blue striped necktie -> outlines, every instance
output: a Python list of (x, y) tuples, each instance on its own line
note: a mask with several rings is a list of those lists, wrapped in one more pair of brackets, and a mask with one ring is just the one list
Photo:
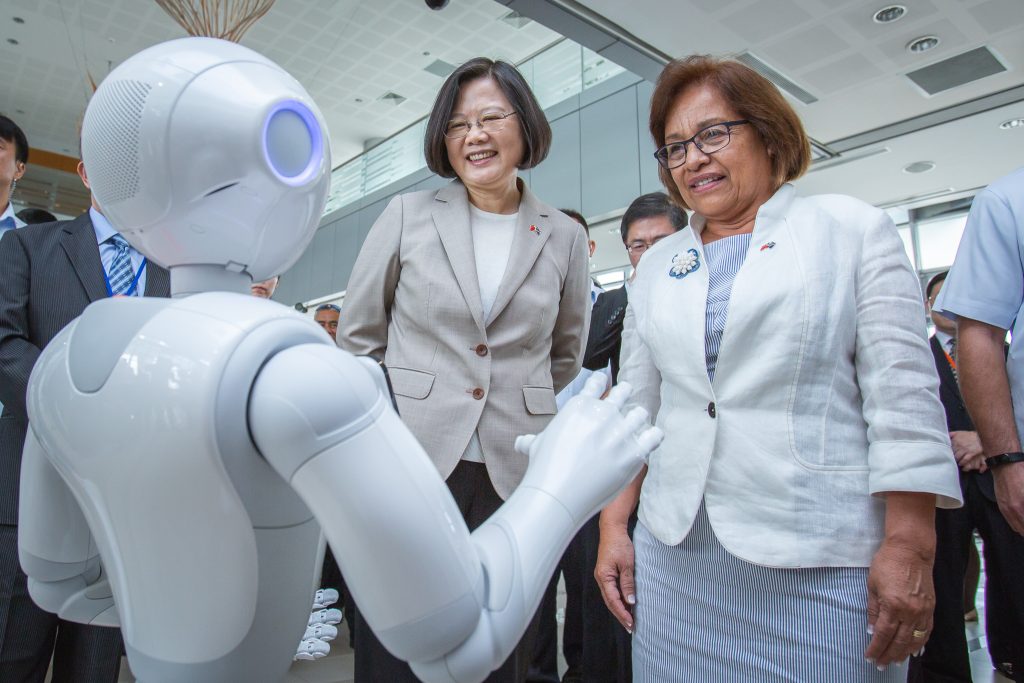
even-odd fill
[(115, 247), (116, 251), (108, 273), (108, 281), (112, 295), (123, 295), (127, 294), (132, 285), (134, 277), (130, 254), (130, 245), (120, 234), (113, 234), (107, 241)]

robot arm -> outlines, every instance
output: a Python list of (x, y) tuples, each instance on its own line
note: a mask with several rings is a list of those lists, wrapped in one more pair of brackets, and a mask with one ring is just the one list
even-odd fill
[(383, 375), (373, 362), (325, 346), (303, 345), (282, 351), (267, 362), (254, 383), (249, 406), (250, 431), (260, 452), (303, 499), (321, 523), (365, 618), (383, 644), (395, 655), (409, 662), (423, 681), (468, 683), (482, 680), (508, 656), (526, 628), (561, 553), (581, 524), (638, 472), (645, 455), (660, 442), (660, 432), (652, 428), (634, 434), (647, 420), (643, 412), (619, 413), (629, 389), (621, 389), (607, 401), (598, 401), (599, 381), (565, 409), (540, 436), (521, 439), (518, 446), (531, 452), (531, 464), (523, 483), (491, 519), (471, 535), (433, 464), (391, 407)]
[(40, 607), (70, 621), (103, 626), (120, 626), (109, 585), (104, 577), (97, 548), (80, 507), (59, 473), (47, 458), (31, 426), (27, 433), (23, 452), (19, 504), (19, 560), (28, 578), (28, 586), (31, 597)]

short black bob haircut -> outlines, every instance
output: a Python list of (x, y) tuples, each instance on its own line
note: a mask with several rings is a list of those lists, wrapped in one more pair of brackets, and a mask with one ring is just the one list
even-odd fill
[(629, 206), (621, 219), (620, 232), (623, 243), (627, 245), (628, 231), (633, 223), (638, 220), (663, 216), (668, 219), (673, 228), (677, 232), (688, 225), (688, 217), (685, 211), (671, 200), (669, 196), (662, 192), (652, 192), (636, 198)]
[(424, 154), (427, 165), (433, 173), (449, 179), (456, 175), (448, 157), (444, 134), (446, 130), (462, 85), (473, 80), (486, 77), (493, 78), (511, 105), (522, 134), (525, 151), (523, 159), (516, 165), (521, 169), (530, 169), (540, 164), (546, 157), (550, 149), (552, 134), (548, 121), (530, 88), (518, 70), (508, 62), (498, 61), (479, 56), (464, 63), (448, 76), (438, 93), (427, 124), (424, 143)]
[(0, 138), (12, 143), (15, 145), (15, 160), (25, 165), (28, 161), (29, 147), (27, 139), (21, 128), (12, 120), (6, 116), (0, 114)]

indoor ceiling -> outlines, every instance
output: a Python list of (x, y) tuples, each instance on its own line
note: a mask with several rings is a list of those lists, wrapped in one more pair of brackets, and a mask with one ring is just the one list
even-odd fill
[[(750, 54), (817, 99), (809, 104), (791, 98), (811, 137), (842, 154), (815, 167), (797, 184), (804, 193), (840, 192), (852, 194), (876, 205), (915, 204), (973, 191), (1024, 164), (1024, 125), (1008, 129), (999, 128), (1003, 122), (1024, 118), (1024, 1), (1020, 0), (776, 0), (580, 0), (547, 0), (554, 5), (581, 5), (671, 58), (699, 52), (720, 55)], [(905, 74), (980, 47), (986, 47), (1006, 69), (930, 96)], [(896, 3), (906, 9), (901, 19), (885, 25), (872, 20), (876, 11)], [(913, 54), (907, 45), (925, 35), (939, 38), (936, 48)], [(930, 162), (934, 168), (922, 173), (907, 173), (903, 169), (916, 162)], [(956, 76), (958, 67), (940, 67), (939, 75)]]
[[(358, 154), (378, 140), (392, 135), (427, 114), (444, 76), (425, 70), (437, 60), (454, 66), (482, 53), (518, 63), (561, 38), (537, 22), (501, 21), (510, 9), (492, 0), (454, 0), (442, 11), (429, 10), (422, 0), (278, 0), (269, 12), (250, 29), (241, 42), (281, 64), (307, 88), (322, 110), (330, 128), (334, 166)], [(148, 46), (185, 35), (184, 31), (151, 0), (3, 0), (0, 21), (0, 109), (23, 127), (32, 147), (77, 157), (77, 124), (91, 92), (90, 78), (98, 82), (125, 58)], [(54, 170), (33, 168), (30, 159), (29, 172), (20, 187), (36, 206), (64, 200), (57, 212), (75, 214), (86, 197), (76, 176)], [(390, 92), (405, 98), (401, 101), (383, 97)]]

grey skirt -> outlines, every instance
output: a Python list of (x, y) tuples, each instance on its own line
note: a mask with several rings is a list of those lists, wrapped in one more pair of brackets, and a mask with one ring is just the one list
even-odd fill
[(717, 540), (702, 503), (689, 535), (677, 547), (660, 543), (640, 522), (634, 532), (637, 598), (633, 644), (633, 674), (635, 683), (701, 682), (892, 683), (906, 680), (906, 666), (890, 665), (883, 673), (864, 659), (864, 653), (870, 638), (866, 632), (867, 568), (855, 567), (788, 569), (754, 565), (730, 555)]

